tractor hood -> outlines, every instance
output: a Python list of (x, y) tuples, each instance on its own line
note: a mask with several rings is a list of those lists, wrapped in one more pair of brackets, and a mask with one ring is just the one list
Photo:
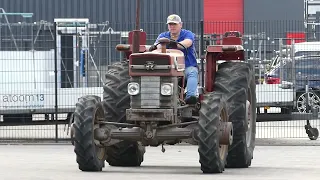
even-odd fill
[(160, 49), (158, 49), (150, 52), (138, 53), (134, 53), (130, 55), (130, 60), (131, 58), (144, 57), (142, 58), (149, 57), (164, 57), (165, 59), (165, 57), (169, 58), (167, 57), (174, 58), (184, 58), (184, 53), (182, 51), (174, 49), (168, 49), (167, 48), (166, 53), (162, 53)]
[(179, 50), (173, 49), (167, 49), (165, 53), (162, 53), (161, 50), (155, 50), (151, 52), (138, 53), (134, 53), (130, 55), (129, 60), (129, 74), (132, 76), (152, 76), (150, 75), (157, 76), (183, 76), (183, 72), (185, 68), (185, 57), (183, 52)]

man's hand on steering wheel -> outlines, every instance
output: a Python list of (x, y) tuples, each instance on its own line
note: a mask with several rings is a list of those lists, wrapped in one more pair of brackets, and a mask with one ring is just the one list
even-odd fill
[[(169, 40), (171, 41), (166, 45), (167, 50), (168, 49), (179, 49), (178, 46), (179, 45), (184, 49), (187, 51), (188, 51), (186, 47), (181, 43), (176, 41), (176, 40), (170, 38)], [(157, 47), (160, 43), (158, 42), (157, 44), (153, 45), (149, 48), (149, 51), (153, 51), (153, 50), (157, 49)]]
[(178, 42), (175, 40), (170, 38), (170, 42), (167, 46), (167, 48), (175, 49), (179, 49), (178, 46), (179, 45), (184, 49), (185, 49), (188, 55), (188, 50), (182, 43)]
[(152, 51), (157, 49), (157, 45), (152, 45), (149, 49), (149, 51)]
[(167, 45), (167, 49), (178, 49), (178, 42), (173, 39), (170, 39), (170, 43)]

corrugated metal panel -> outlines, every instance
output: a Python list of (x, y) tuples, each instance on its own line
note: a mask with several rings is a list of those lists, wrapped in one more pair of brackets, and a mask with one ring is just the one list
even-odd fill
[[(3, 8), (7, 12), (11, 12), (18, 13), (22, 12), (27, 13), (34, 13), (33, 18), (24, 19), (20, 16), (8, 16), (10, 22), (15, 23), (23, 21), (28, 22), (38, 22), (42, 20), (53, 22), (55, 18), (89, 18), (90, 23), (99, 23), (108, 21), (111, 28), (116, 31), (129, 31), (135, 28), (135, 22), (136, 0), (0, 0), (0, 8)], [(140, 0), (141, 4), (140, 17), (141, 28), (148, 33), (148, 39), (153, 39), (162, 31), (167, 30), (165, 22), (168, 15), (174, 13), (179, 14), (184, 22), (184, 28), (192, 30), (195, 34), (200, 34), (199, 29), (199, 22), (203, 17), (203, 0)], [(21, 33), (19, 32), (14, 32), (14, 34)], [(2, 19), (1, 22), (4, 22), (3, 17)]]
[(280, 1), (276, 0), (272, 0), (267, 1), (263, 0), (244, 0), (244, 6), (245, 10), (244, 17), (246, 22), (245, 29), (246, 33), (255, 34), (263, 32), (267, 33), (268, 37), (273, 38), (286, 38), (286, 32), (295, 31), (304, 31), (304, 4), (302, 0), (282, 0)]
[(264, 20), (271, 21), (287, 20), (302, 21), (304, 20), (304, 1), (302, 0), (248, 0), (244, 0), (244, 17), (245, 21), (260, 21)]
[[(263, 33), (265, 34), (267, 41), (264, 41), (266, 50), (270, 55), (266, 54), (270, 59), (273, 55), (273, 51), (278, 49), (279, 40), (274, 38), (287, 38), (287, 32), (305, 32), (304, 21), (304, 4), (303, 0), (267, 0), (244, 0), (244, 18), (246, 23), (244, 28), (247, 35), (251, 35), (255, 36), (260, 35)], [(253, 49), (253, 41), (249, 40), (246, 46), (247, 49)], [(259, 48), (258, 47), (258, 40), (255, 41), (256, 46), (255, 49)], [(284, 40), (283, 42), (285, 45), (288, 41)]]
[[(135, 20), (136, 0), (0, 0), (0, 8), (4, 8), (5, 12), (17, 12), (34, 13), (34, 17), (29, 21), (37, 21), (44, 20), (52, 22), (54, 18), (88, 18), (94, 23), (107, 21), (114, 22), (132, 22)], [(164, 22), (169, 13), (177, 13), (186, 21), (191, 21), (200, 20), (203, 16), (203, 0), (149, 0), (141, 0), (141, 22)], [(10, 20), (15, 22), (23, 20), (21, 18), (14, 18), (10, 17)]]
[(205, 26), (205, 33), (215, 33), (222, 34), (226, 31), (238, 31), (243, 32), (243, 0), (204, 0), (204, 18), (207, 22)]

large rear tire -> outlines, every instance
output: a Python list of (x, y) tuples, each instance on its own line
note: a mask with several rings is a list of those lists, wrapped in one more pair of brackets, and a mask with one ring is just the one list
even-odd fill
[(129, 167), (140, 166), (144, 159), (145, 147), (141, 145), (138, 143), (134, 143), (126, 141), (123, 141), (119, 143), (114, 145), (110, 148), (108, 148), (106, 153), (107, 155), (107, 162), (108, 162), (110, 166), (120, 166), (125, 167), (125, 166)]
[(214, 92), (208, 94), (204, 95), (204, 100), (202, 101), (201, 108), (199, 114), (199, 129), (197, 138), (199, 148), (198, 149), (200, 159), (199, 161), (201, 165), (201, 170), (205, 173), (222, 173), (225, 168), (226, 159), (228, 152), (228, 145), (220, 145), (220, 121), (228, 122), (227, 107), (222, 95)]
[[(108, 71), (105, 76), (106, 80), (106, 84), (104, 85), (103, 100), (106, 118), (108, 121), (121, 123), (126, 122), (126, 109), (130, 108), (130, 97), (127, 91), (127, 86), (130, 80), (128, 69), (128, 65), (127, 61), (121, 61), (113, 64)], [(110, 166), (140, 166), (143, 161), (143, 157), (145, 152), (145, 147), (137, 142), (123, 141), (119, 143), (108, 147), (107, 146), (106, 156), (106, 160)]]
[(79, 99), (75, 109), (74, 116), (73, 130), (74, 134), (73, 141), (74, 139), (74, 151), (76, 154), (76, 160), (78, 164), (80, 170), (85, 171), (102, 171), (102, 168), (106, 165), (104, 164), (105, 156), (105, 148), (100, 147), (98, 143), (94, 141), (94, 129), (96, 125), (95, 122), (98, 116), (104, 116), (103, 107), (101, 103), (100, 97), (94, 96), (84, 96)]
[(255, 79), (253, 69), (251, 65), (246, 63), (240, 62), (226, 62), (219, 65), (216, 77), (215, 91), (223, 92), (226, 97), (230, 121), (233, 123), (233, 129), (234, 135), (232, 144), (229, 148), (226, 167), (231, 168), (246, 168), (250, 166), (253, 158), (253, 153), (255, 146), (256, 124), (256, 90)]

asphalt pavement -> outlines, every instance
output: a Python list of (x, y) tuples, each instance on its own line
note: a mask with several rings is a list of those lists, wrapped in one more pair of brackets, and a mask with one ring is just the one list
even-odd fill
[(320, 179), (320, 157), (319, 159), (320, 150), (320, 146), (257, 146), (254, 153), (254, 159), (251, 167), (246, 169), (226, 169), (222, 174), (202, 174), (198, 158), (197, 146), (165, 146), (167, 152), (161, 153), (161, 147), (148, 147), (145, 156), (145, 160), (140, 167), (129, 168), (125, 167), (110, 167), (107, 163), (102, 172), (81, 172), (78, 168), (75, 159), (75, 155), (73, 151), (73, 147), (69, 145), (0, 145), (0, 180), (16, 180), (20, 179), (27, 180), (78, 180), (97, 179), (120, 180), (124, 179), (155, 180), (162, 180), (166, 179), (175, 180), (193, 180), (197, 179), (206, 180), (229, 180), (233, 179), (242, 180), (283, 180)]

